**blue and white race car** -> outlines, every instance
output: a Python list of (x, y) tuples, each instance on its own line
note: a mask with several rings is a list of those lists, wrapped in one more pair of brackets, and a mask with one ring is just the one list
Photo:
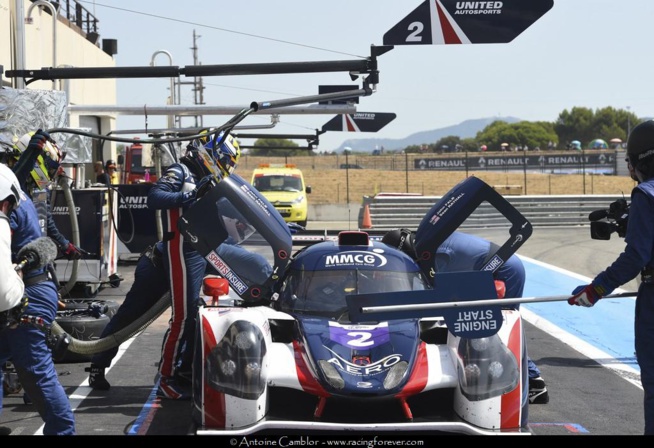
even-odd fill
[[(191, 219), (182, 225), (190, 236), (201, 236), (203, 253), (221, 275), (205, 279), (205, 293), (216, 300), (200, 309), (193, 378), (193, 415), (198, 434), (242, 435), (279, 433), (302, 434), (337, 432), (377, 434), (388, 433), (530, 434), (527, 418), (527, 360), (523, 324), (519, 311), (510, 306), (465, 306), (468, 300), (496, 298), (491, 266), (506, 259), (530, 234), (532, 228), (476, 179), (459, 185), (431, 209), (415, 234), (419, 249), (426, 254), (443, 241), (475, 203), (488, 200), (503, 209), (513, 224), (509, 241), (500, 247), (486, 272), (440, 274), (436, 283), (430, 278), (429, 255), (419, 262), (363, 231), (344, 231), (292, 253), (293, 238), (285, 223), (250, 185), (233, 175), (214, 188), (220, 216), (229, 208), (230, 222), (222, 219), (220, 238), (211, 240)], [(224, 251), (229, 242), (248, 253), (245, 257), (233, 250)], [(197, 213), (206, 224), (207, 212)], [(444, 303), (444, 308), (430, 309), (436, 303)]]

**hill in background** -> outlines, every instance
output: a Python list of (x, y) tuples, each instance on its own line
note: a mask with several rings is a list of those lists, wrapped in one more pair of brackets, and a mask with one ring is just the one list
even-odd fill
[(484, 118), (467, 120), (455, 125), (437, 129), (415, 133), (403, 139), (382, 139), (378, 138), (356, 139), (349, 139), (343, 142), (335, 151), (341, 153), (346, 146), (357, 152), (367, 152), (371, 153), (374, 149), (383, 147), (385, 151), (401, 150), (408, 146), (434, 143), (443, 138), (449, 136), (458, 136), (463, 139), (475, 137), (477, 133), (493, 122), (500, 120), (509, 123), (516, 123), (524, 120), (514, 117), (490, 117)]

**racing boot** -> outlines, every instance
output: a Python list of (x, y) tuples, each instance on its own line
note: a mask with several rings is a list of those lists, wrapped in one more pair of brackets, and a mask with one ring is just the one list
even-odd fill
[(110, 390), (110, 385), (105, 377), (105, 368), (97, 366), (98, 365), (90, 364), (92, 365), (84, 370), (90, 373), (89, 378), (89, 385), (92, 389), (97, 390)]
[(529, 378), (529, 404), (547, 404), (549, 401), (549, 396), (547, 388), (545, 382), (542, 377), (539, 376), (534, 378)]

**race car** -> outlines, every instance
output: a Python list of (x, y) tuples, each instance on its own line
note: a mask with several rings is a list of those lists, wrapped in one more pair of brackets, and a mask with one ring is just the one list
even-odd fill
[[(269, 235), (257, 237), (251, 249), (244, 239), (235, 244), (251, 254), (270, 243), (271, 255), (256, 254), (260, 260), (271, 260), (267, 270), (250, 261), (247, 269), (233, 270), (239, 260), (223, 249), (226, 240), (204, 256), (222, 270), (219, 277), (205, 279), (205, 293), (214, 298), (200, 310), (193, 373), (193, 417), (198, 434), (242, 435), (279, 433), (318, 434), (343, 432), (369, 434), (389, 433), (528, 434), (527, 361), (524, 331), (520, 313), (513, 306), (465, 307), (468, 300), (497, 298), (490, 268), (485, 271), (439, 274), (435, 283), (426, 269), (406, 254), (360, 231), (345, 231), (332, 238), (306, 246), (290, 256), (293, 236), (278, 218), (258, 221), (253, 209), (266, 212), (269, 208), (245, 182), (234, 176), (221, 183), (221, 199), (233, 200), (245, 192), (245, 197), (254, 198), (250, 216), (231, 217)], [(457, 207), (491, 197), (491, 203), (500, 200), (475, 182), (458, 186), (426, 215), (416, 234), (417, 242), (441, 239), (442, 228), (451, 233)], [(506, 257), (508, 247), (519, 247), (531, 229), (518, 219), (512, 228), (511, 238), (495, 253), (495, 259)], [(432, 310), (421, 306), (442, 302), (447, 308)], [(247, 201), (234, 200), (234, 208), (244, 212)], [(254, 282), (252, 272), (269, 272)], [(434, 225), (434, 216), (440, 216), (443, 225)], [(186, 222), (190, 232), (197, 236), (199, 232)], [(230, 289), (217, 286), (228, 281)], [(523, 229), (517, 239), (515, 228)], [(445, 203), (449, 214), (443, 213)]]

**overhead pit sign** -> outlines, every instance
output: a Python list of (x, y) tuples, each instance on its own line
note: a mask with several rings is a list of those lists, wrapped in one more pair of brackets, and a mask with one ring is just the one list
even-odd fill
[(383, 45), (433, 45), (507, 43), (513, 40), (552, 8), (554, 0), (513, 0), (491, 1), (427, 0), (419, 6), (387, 32), (383, 38)]
[(358, 112), (353, 114), (344, 114), (336, 116), (322, 126), (322, 132), (329, 131), (358, 132), (377, 132), (396, 118), (396, 113), (368, 112)]

